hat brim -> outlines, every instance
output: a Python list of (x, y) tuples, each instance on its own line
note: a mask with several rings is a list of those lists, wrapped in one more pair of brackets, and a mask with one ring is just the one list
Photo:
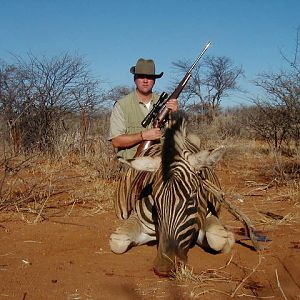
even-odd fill
[(163, 76), (164, 72), (162, 72), (159, 74), (147, 74), (135, 73), (135, 66), (134, 66), (130, 68), (130, 72), (135, 75), (142, 75), (153, 76), (155, 78), (161, 78)]

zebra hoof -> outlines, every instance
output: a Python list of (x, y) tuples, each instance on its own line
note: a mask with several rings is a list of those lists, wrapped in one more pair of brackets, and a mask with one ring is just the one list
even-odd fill
[(228, 231), (223, 227), (218, 218), (212, 216), (207, 219), (205, 232), (206, 230), (206, 238), (207, 242), (211, 249), (221, 252), (226, 253), (230, 252), (230, 251), (232, 247), (235, 242), (234, 236), (232, 232)]
[(112, 233), (109, 240), (109, 243), (111, 251), (117, 254), (121, 254), (126, 252), (130, 246), (131, 242), (130, 238), (125, 234)]
[(235, 242), (235, 238), (233, 233), (229, 231), (227, 231), (227, 237), (226, 242), (222, 250), (220, 251), (223, 253), (229, 253)]

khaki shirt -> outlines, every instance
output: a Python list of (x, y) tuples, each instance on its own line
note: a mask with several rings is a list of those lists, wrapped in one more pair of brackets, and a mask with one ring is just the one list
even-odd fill
[[(144, 129), (141, 124), (142, 121), (152, 108), (154, 103), (156, 103), (159, 98), (158, 95), (153, 93), (150, 101), (150, 105), (149, 110), (143, 102), (138, 99), (136, 91), (133, 92), (117, 101), (113, 107), (110, 119), (110, 127), (108, 140), (112, 140), (114, 138), (123, 134), (130, 134), (145, 130)], [(133, 158), (137, 150), (137, 146), (126, 149), (117, 149), (117, 156), (127, 159)], [(149, 128), (152, 127), (150, 123)]]

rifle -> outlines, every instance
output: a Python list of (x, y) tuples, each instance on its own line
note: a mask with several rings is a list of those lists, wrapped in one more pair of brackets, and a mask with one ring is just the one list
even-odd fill
[[(168, 120), (168, 116), (171, 110), (166, 107), (167, 101), (171, 99), (177, 99), (186, 85), (192, 75), (192, 71), (197, 64), (200, 60), (212, 42), (208, 42), (195, 61), (189, 69), (185, 75), (176, 88), (170, 96), (164, 92), (160, 95), (159, 100), (154, 104), (152, 109), (140, 124), (145, 128), (152, 122), (153, 128), (161, 128), (165, 125)], [(146, 141), (141, 142), (138, 148), (135, 156), (139, 156), (142, 152), (151, 146), (155, 141)]]

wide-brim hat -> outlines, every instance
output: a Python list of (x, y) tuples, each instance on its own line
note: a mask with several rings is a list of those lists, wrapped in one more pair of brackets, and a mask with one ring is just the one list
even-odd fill
[(133, 66), (130, 68), (130, 72), (135, 75), (145, 75), (152, 76), (155, 78), (160, 78), (163, 76), (163, 72), (162, 72), (159, 74), (155, 74), (155, 64), (153, 60), (151, 59), (146, 60), (148, 59), (139, 58), (135, 66)]

